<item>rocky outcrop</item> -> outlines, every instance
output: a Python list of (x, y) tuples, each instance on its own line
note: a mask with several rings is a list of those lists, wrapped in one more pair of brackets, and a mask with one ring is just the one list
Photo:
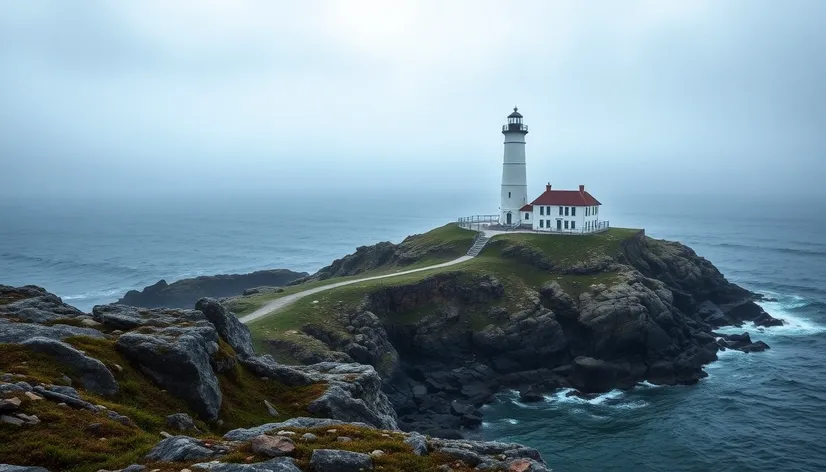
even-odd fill
[(209, 298), (202, 298), (196, 303), (195, 309), (203, 313), (207, 320), (213, 324), (221, 337), (232, 347), (237, 354), (247, 357), (255, 355), (250, 330), (222, 305), (216, 300)]
[(373, 470), (373, 465), (371, 455), (348, 451), (328, 449), (317, 449), (313, 451), (310, 462), (311, 469), (317, 472), (360, 472)]
[(208, 447), (205, 442), (197, 439), (185, 436), (173, 436), (160, 441), (145, 457), (145, 459), (152, 462), (179, 462), (203, 459), (213, 457), (227, 452), (213, 447)]
[(47, 338), (57, 340), (65, 340), (66, 338), (78, 336), (86, 336), (96, 338), (103, 338), (104, 334), (95, 329), (78, 327), (69, 325), (57, 324), (47, 326), (34, 323), (26, 323), (14, 322), (0, 317), (0, 343), (20, 343), (28, 339), (35, 337)]
[(138, 365), (144, 373), (172, 394), (185, 400), (203, 419), (212, 420), (217, 418), (222, 399), (221, 389), (211, 363), (212, 357), (218, 350), (218, 336), (214, 326), (205, 322), (199, 322), (191, 327), (179, 327), (175, 326), (163, 328), (144, 327), (142, 332), (131, 332), (120, 335), (115, 346), (126, 358)]
[(118, 391), (118, 385), (109, 369), (100, 361), (90, 357), (67, 344), (49, 338), (35, 337), (27, 340), (21, 344), (32, 350), (52, 356), (65, 365), (80, 378), (84, 388), (89, 391), (101, 395), (115, 395)]
[(60, 298), (40, 287), (32, 285), (20, 287), (15, 287), (0, 285), (0, 316), (19, 321), (33, 323), (46, 323), (88, 316), (76, 308), (62, 302)]
[(192, 465), (191, 468), (197, 470), (206, 470), (214, 472), (301, 472), (292, 459), (288, 458), (277, 458), (266, 461), (257, 463), (246, 464), (224, 463), (217, 462), (197, 463)]
[(289, 367), (276, 363), (270, 355), (242, 361), (256, 374), (277, 380), (288, 385), (306, 385), (312, 383), (324, 383), (328, 385), (327, 390), (320, 397), (309, 404), (308, 411), (320, 417), (330, 417), (345, 421), (360, 422), (386, 429), (398, 429), (397, 418), (392, 405), (382, 391), (382, 380), (372, 366), (359, 364), (323, 363), (306, 366)]
[(146, 287), (141, 291), (131, 290), (115, 303), (126, 305), (149, 308), (167, 307), (172, 308), (188, 308), (193, 306), (197, 300), (205, 297), (218, 298), (240, 295), (247, 289), (264, 286), (284, 286), (295, 280), (308, 276), (310, 274), (282, 269), (275, 269), (243, 274), (204, 276), (181, 280), (168, 284), (165, 280), (161, 280), (155, 284)]

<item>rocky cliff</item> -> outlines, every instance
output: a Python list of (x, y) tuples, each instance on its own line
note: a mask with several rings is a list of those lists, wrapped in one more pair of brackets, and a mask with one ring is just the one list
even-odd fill
[[(579, 396), (632, 387), (640, 381), (671, 385), (693, 384), (706, 375), (702, 366), (717, 359), (718, 350), (731, 348), (753, 353), (769, 347), (745, 335), (729, 337), (715, 333), (713, 328), (750, 322), (760, 326), (782, 325), (753, 302), (759, 296), (727, 281), (713, 265), (682, 244), (650, 239), (642, 232), (618, 231), (587, 237), (516, 235), (495, 239), (480, 257), (463, 267), (399, 282), (365, 286), (359, 304), (339, 303), (304, 314), (307, 321), (289, 337), (262, 336), (276, 354), (283, 353), (300, 362), (337, 361), (366, 363), (374, 367), (382, 377), (384, 390), (396, 410), (403, 429), (455, 436), (457, 430), (478, 426), (483, 418), (478, 408), (504, 387), (522, 389), (526, 399), (560, 388), (574, 388)], [(312, 319), (315, 312), (324, 313), (324, 319)]]
[(267, 355), (256, 356), (249, 330), (218, 302), (207, 297), (196, 302), (195, 309), (143, 308), (120, 305), (96, 306), (90, 314), (79, 311), (38, 286), (12, 287), (0, 285), (0, 471), (96, 470), (209, 470), (228, 471), (469, 470), (474, 467), (496, 470), (548, 471), (537, 451), (515, 444), (437, 439), (399, 431), (396, 412), (382, 389), (382, 379), (368, 363), (322, 363), (310, 366), (285, 366)]
[(284, 269), (258, 271), (246, 274), (241, 274), (202, 276), (179, 280), (170, 284), (163, 280), (146, 287), (141, 291), (131, 290), (115, 303), (132, 306), (151, 308), (161, 307), (178, 308), (185, 308), (192, 307), (197, 300), (206, 297), (218, 298), (239, 295), (245, 293), (254, 293), (260, 287), (280, 287), (309, 275), (304, 272), (296, 272)]

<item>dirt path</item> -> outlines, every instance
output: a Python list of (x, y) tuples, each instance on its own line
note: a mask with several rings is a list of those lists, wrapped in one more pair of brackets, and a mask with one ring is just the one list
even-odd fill
[(335, 288), (362, 282), (394, 277), (453, 265), (472, 259), (472, 257), (466, 255), (450, 261), (421, 268), (404, 271), (390, 274), (368, 277), (340, 282), (309, 289), (282, 297), (269, 302), (260, 308), (251, 313), (240, 318), (240, 322), (248, 323), (268, 315), (289, 305), (306, 296)]

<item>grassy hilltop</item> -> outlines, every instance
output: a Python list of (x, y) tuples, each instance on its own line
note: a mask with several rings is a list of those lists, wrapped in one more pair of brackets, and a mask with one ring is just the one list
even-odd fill
[[(555, 280), (570, 294), (575, 296), (595, 284), (612, 282), (616, 274), (609, 269), (586, 275), (576, 275), (576, 268), (616, 258), (621, 254), (621, 243), (638, 235), (641, 230), (613, 228), (606, 232), (581, 236), (521, 233), (504, 234), (494, 237), (478, 257), (456, 265), (348, 285), (311, 295), (301, 299), (275, 314), (257, 320), (250, 325), (257, 348), (264, 351), (274, 341), (288, 341), (309, 343), (309, 348), (324, 349), (320, 342), (301, 334), (302, 328), (313, 324), (349, 336), (330, 314), (355, 310), (369, 294), (385, 289), (413, 284), (437, 275), (446, 274), (470, 281), (486, 275), (494, 276), (505, 285), (505, 298), (495, 303), (507, 309), (517, 311), (527, 303), (525, 294), (539, 289), (543, 284)], [(396, 261), (378, 267), (354, 268), (354, 275), (306, 282), (286, 288), (284, 292), (241, 298), (231, 308), (240, 316), (251, 312), (271, 300), (311, 288), (341, 281), (394, 273), (448, 261), (464, 255), (473, 243), (476, 232), (464, 229), (455, 224), (449, 224), (426, 233), (408, 238), (398, 246), (403, 249), (414, 248), (424, 257), (402, 266)], [(391, 323), (415, 323), (435, 307), (426, 305), (407, 311), (392, 313)], [(462, 321), (469, 324), (472, 329), (479, 329), (496, 320), (491, 319), (486, 312), (468, 314)], [(270, 349), (285, 362), (290, 360), (286, 352)]]

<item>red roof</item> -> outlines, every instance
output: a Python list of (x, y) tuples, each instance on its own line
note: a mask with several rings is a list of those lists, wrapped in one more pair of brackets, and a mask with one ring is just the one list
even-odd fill
[(586, 191), (568, 190), (547, 190), (531, 203), (534, 205), (545, 205), (568, 206), (593, 206), (602, 204)]
[(519, 211), (525, 211), (529, 212), (533, 211), (533, 207), (531, 204), (527, 204), (521, 208), (520, 209)]

